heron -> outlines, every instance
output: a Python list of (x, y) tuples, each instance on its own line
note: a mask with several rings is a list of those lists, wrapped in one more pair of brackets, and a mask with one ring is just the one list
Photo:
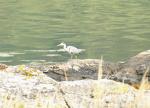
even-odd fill
[[(62, 46), (64, 50), (70, 54), (71, 55), (71, 59), (74, 57), (72, 56), (80, 53), (83, 51), (85, 51), (85, 49), (79, 49), (73, 46), (68, 46), (63, 42), (58, 45), (56, 46)], [(77, 56), (76, 57), (77, 59)]]

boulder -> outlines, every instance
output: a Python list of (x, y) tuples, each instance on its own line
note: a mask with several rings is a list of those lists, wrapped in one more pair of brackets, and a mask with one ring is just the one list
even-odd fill
[[(106, 79), (94, 80), (88, 80), (64, 81), (58, 82), (44, 74), (38, 70), (37, 69), (34, 73), (38, 72), (38, 74), (25, 74), (23, 73), (27, 71), (31, 72), (32, 69), (24, 67), (22, 66), (9, 66), (6, 70), (0, 71), (0, 107), (3, 108), (12, 108), (13, 105), (17, 108), (107, 108), (128, 108), (126, 107), (135, 108), (149, 108), (150, 92), (149, 90), (145, 91), (140, 91), (127, 84), (122, 83), (111, 80)], [(19, 67), (19, 72), (18, 70)]]
[(121, 83), (105, 79), (100, 79), (102, 80), (87, 80), (69, 81), (65, 81), (60, 83), (60, 89), (63, 95), (63, 96), (69, 107), (70, 108), (127, 108), (127, 106), (129, 107), (133, 106), (130, 104), (134, 103), (136, 92), (136, 90), (132, 87), (128, 85)]
[[(42, 64), (30, 64), (29, 67), (36, 68), (42, 71), (47, 75), (52, 78), (58, 81), (65, 81), (67, 76), (67, 80), (71, 80), (70, 81), (74, 80), (91, 79), (97, 79), (98, 72), (99, 68), (100, 60), (96, 59), (83, 59), (85, 60), (73, 59), (75, 60), (70, 60), (67, 62), (52, 64), (40, 65)], [(103, 78), (107, 78), (114, 77), (113, 75), (117, 70), (118, 66), (114, 63), (103, 61)]]
[[(114, 63), (106, 61), (103, 61), (102, 66), (102, 70), (103, 70), (102, 74), (102, 78), (105, 78), (121, 82), (127, 83), (131, 85), (133, 85), (137, 88), (139, 88), (139, 86), (145, 73), (146, 72), (146, 74), (144, 78), (148, 78), (149, 81), (150, 79), (150, 50), (148, 50), (137, 54), (137, 55), (130, 58), (126, 61)], [(98, 77), (98, 73), (100, 65), (101, 60), (95, 59), (87, 59), (81, 60), (75, 59), (73, 60), (69, 60), (68, 62), (52, 64), (43, 64), (35, 65), (31, 64), (28, 66), (35, 68), (36, 68), (42, 71), (47, 75), (52, 78), (58, 81), (60, 81), (71, 80), (69, 81), (75, 80), (92, 79), (96, 80)], [(146, 71), (147, 70), (147, 73)]]
[(65, 103), (62, 96), (57, 87), (57, 82), (44, 74), (41, 73), (41, 74), (34, 76), (27, 76), (14, 70), (16, 70), (16, 66), (12, 66), (5, 70), (7, 71), (0, 71), (0, 108), (12, 108), (12, 106), (22, 105), (21, 106), (23, 107), (14, 107), (17, 108), (37, 108), (39, 104), (43, 106), (41, 107), (45, 107), (49, 104), (54, 106), (57, 105), (61, 106), (65, 108)]
[(118, 70), (116, 74), (115, 75), (115, 76), (117, 80), (118, 81), (122, 81), (129, 84), (133, 85), (137, 85), (140, 84), (143, 78), (146, 80), (148, 79), (149, 82), (150, 80), (150, 50), (148, 50), (143, 52), (142, 52), (133, 57), (132, 57), (128, 60), (123, 63), (119, 64), (118, 65)]

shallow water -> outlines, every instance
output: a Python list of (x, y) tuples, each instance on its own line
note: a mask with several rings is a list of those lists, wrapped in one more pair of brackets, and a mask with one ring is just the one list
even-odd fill
[(106, 60), (115, 61), (125, 60), (130, 57), (142, 51), (149, 49), (150, 43), (150, 0), (113, 0), (109, 1), (105, 0), (51, 0), (28, 0), (24, 1), (18, 0), (0, 0), (0, 41), (0, 62), (8, 64), (16, 64), (34, 62), (55, 62), (66, 61), (70, 59), (70, 55), (62, 51), (58, 51), (60, 48), (56, 46), (61, 42), (65, 42), (69, 45), (73, 45), (79, 48), (86, 49), (86, 51), (77, 58), (83, 59), (88, 58), (99, 58), (102, 54)]

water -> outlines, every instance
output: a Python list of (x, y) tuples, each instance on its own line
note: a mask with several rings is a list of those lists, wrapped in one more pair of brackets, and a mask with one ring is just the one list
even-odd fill
[(85, 49), (87, 50), (78, 57), (81, 59), (91, 58), (96, 59), (103, 55), (106, 60), (112, 61), (116, 61), (125, 60), (130, 57), (142, 51), (149, 49), (150, 43), (150, 0), (85, 0), (28, 0), (24, 1), (20, 0), (0, 0), (0, 42), (0, 62), (8, 64), (19, 64), (33, 62), (55, 62), (66, 61), (71, 58), (67, 53), (56, 50), (61, 49), (56, 45), (61, 42), (65, 42), (70, 45), (73, 45), (79, 48)]

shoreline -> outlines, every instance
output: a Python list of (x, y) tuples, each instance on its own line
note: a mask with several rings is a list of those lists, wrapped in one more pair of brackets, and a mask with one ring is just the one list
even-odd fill
[[(119, 63), (113, 63), (105, 61), (101, 64), (100, 60), (95, 60), (91, 59), (81, 60), (77, 59), (62, 63), (48, 65), (42, 64), (44, 65), (40, 65), (31, 64), (23, 65), (9, 66), (2, 64), (0, 66), (0, 93), (1, 91), (0, 98), (0, 108), (11, 108), (11, 106), (17, 106), (13, 108), (35, 108), (39, 107), (44, 108), (77, 108), (81, 107), (86, 108), (105, 108), (106, 106), (110, 108), (118, 107), (127, 108), (135, 108), (139, 107), (148, 108), (150, 107), (149, 100), (150, 102), (150, 86), (148, 80), (149, 80), (150, 72), (149, 68), (150, 66), (150, 50), (148, 50), (128, 59), (127, 61)], [(101, 78), (98, 79), (99, 75), (98, 72), (102, 72), (100, 74)]]

